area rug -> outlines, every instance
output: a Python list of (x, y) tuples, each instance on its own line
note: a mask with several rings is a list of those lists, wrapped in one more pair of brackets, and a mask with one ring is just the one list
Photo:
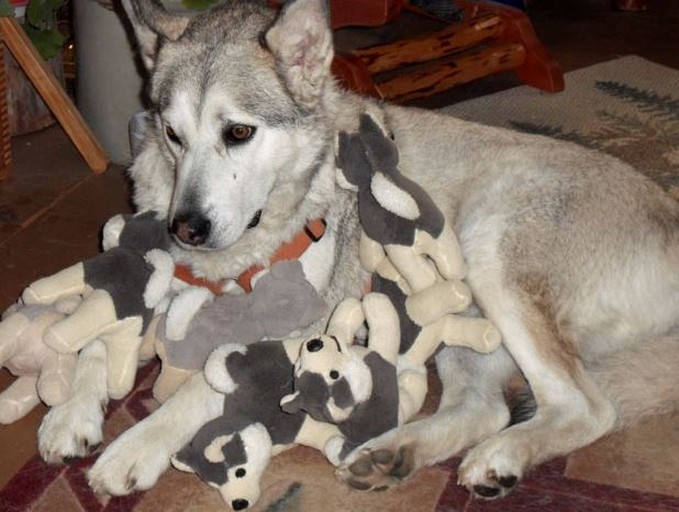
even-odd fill
[[(534, 469), (510, 496), (499, 502), (472, 501), (466, 491), (456, 485), (458, 458), (424, 470), (399, 488), (381, 493), (363, 493), (351, 490), (335, 479), (332, 469), (322, 456), (311, 449), (295, 448), (274, 458), (262, 482), (263, 494), (259, 504), (250, 510), (269, 512), (333, 512), (361, 510), (418, 512), (497, 511), (583, 511), (679, 511), (679, 416), (657, 420), (605, 439), (566, 458), (557, 459)], [(679, 193), (679, 91), (679, 72), (631, 56), (567, 74), (565, 92), (553, 96), (522, 87), (448, 107), (442, 112), (472, 120), (557, 137), (612, 153), (636, 165), (672, 193)], [(34, 456), (0, 492), (0, 512), (28, 511), (197, 511), (228, 510), (215, 490), (205, 486), (195, 476), (169, 470), (151, 491), (113, 499), (96, 496), (87, 487), (85, 473), (97, 455), (68, 466), (50, 467)], [(140, 370), (136, 387), (126, 399), (112, 403), (107, 414), (104, 445), (157, 407), (149, 391), (159, 368), (154, 362)], [(435, 390), (429, 397), (432, 404), (436, 401)]]

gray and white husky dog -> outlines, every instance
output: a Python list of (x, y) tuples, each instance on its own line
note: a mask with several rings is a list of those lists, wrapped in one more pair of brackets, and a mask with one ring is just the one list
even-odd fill
[[(656, 185), (615, 158), (550, 139), (474, 124), (428, 111), (381, 104), (340, 89), (331, 76), (332, 38), (322, 0), (295, 0), (278, 15), (252, 2), (229, 0), (209, 12), (189, 18), (167, 12), (152, 0), (123, 0), (151, 79), (149, 93), (154, 106), (152, 130), (131, 169), (137, 207), (165, 212), (179, 245), (175, 256), (209, 279), (231, 277), (266, 259), (310, 219), (323, 217), (328, 233), (301, 258), (307, 276), (331, 304), (361, 292), (365, 277), (358, 260), (359, 229), (353, 194), (336, 186), (335, 143), (339, 131), (356, 131), (360, 114), (367, 111), (390, 129), (400, 152), (400, 170), (426, 188), (455, 229), (468, 265), (468, 281), (481, 311), (501, 329), (504, 347), (489, 356), (461, 348), (446, 348), (435, 357), (443, 388), (438, 412), (373, 439), (352, 455), (338, 473), (358, 489), (394, 485), (422, 468), (465, 451), (458, 482), (480, 497), (504, 496), (533, 465), (583, 446), (642, 417), (674, 410), (679, 397), (679, 206)], [(151, 487), (170, 464), (170, 457), (187, 442), (201, 425), (221, 413), (223, 399), (197, 374), (160, 408), (110, 444), (89, 472), (90, 485), (99, 492), (121, 495)], [(93, 396), (102, 363), (101, 347), (94, 344), (81, 356), (74, 403), (51, 410), (39, 432), (41, 454), (51, 461), (78, 454), (101, 437), (100, 398)], [(530, 385), (536, 406), (531, 419), (512, 425), (503, 393), (511, 376), (519, 371)]]

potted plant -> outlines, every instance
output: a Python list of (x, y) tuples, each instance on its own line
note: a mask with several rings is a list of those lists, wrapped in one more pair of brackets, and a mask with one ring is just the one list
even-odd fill
[[(0, 16), (13, 17), (18, 18), (24, 30), (35, 47), (60, 81), (64, 83), (61, 53), (65, 39), (57, 27), (57, 13), (63, 6), (66, 0), (0, 0)], [(5, 65), (8, 95), (7, 99), (10, 130), (11, 135), (19, 135), (47, 127), (55, 122), (51, 113), (22, 71), (20, 67), (7, 51), (3, 49), (4, 59), (0, 64)]]

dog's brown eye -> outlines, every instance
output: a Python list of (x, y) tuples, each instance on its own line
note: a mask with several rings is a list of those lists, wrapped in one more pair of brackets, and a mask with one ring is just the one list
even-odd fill
[(165, 132), (168, 139), (175, 144), (181, 145), (181, 141), (174, 130), (171, 126), (166, 124), (165, 127)]
[(226, 131), (225, 136), (227, 143), (239, 143), (244, 142), (248, 140), (253, 136), (255, 132), (255, 128), (251, 126), (240, 124), (235, 124), (227, 127)]
[(331, 370), (329, 374), (331, 379), (336, 380), (339, 378), (339, 372), (335, 370)]

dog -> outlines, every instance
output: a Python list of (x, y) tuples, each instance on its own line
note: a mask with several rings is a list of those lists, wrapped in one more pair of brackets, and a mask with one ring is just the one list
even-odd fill
[[(434, 112), (383, 104), (340, 89), (331, 76), (332, 38), (322, 0), (294, 0), (277, 15), (253, 2), (226, 1), (209, 12), (189, 18), (167, 12), (153, 0), (123, 0), (148, 74), (153, 116), (142, 150), (130, 169), (137, 208), (164, 211), (177, 243), (175, 258), (191, 265), (195, 273), (211, 279), (232, 278), (253, 264), (265, 262), (280, 244), (301, 230), (309, 219), (320, 217), (327, 223), (326, 235), (300, 257), (306, 275), (330, 305), (361, 293), (366, 276), (358, 261), (359, 228), (354, 195), (336, 186), (335, 143), (339, 132), (355, 133), (361, 113), (368, 113), (387, 127), (399, 150), (401, 171), (426, 189), (455, 230), (468, 266), (467, 280), (480, 311), (502, 331), (503, 347), (491, 354), (480, 355), (466, 349), (445, 348), (435, 358), (443, 389), (437, 413), (382, 434), (350, 454), (340, 474), (361, 489), (393, 486), (422, 468), (466, 451), (459, 470), (459, 483), (481, 498), (504, 497), (534, 465), (574, 450), (646, 416), (675, 410), (679, 393), (679, 205), (654, 184), (617, 159), (564, 142), (466, 122)], [(111, 442), (88, 473), (89, 483), (96, 491), (120, 496), (151, 487), (170, 464), (170, 458), (207, 422), (220, 414), (224, 399), (197, 374), (158, 410)], [(52, 461), (79, 454), (97, 440), (94, 408), (99, 398), (83, 388), (98, 380), (99, 346), (81, 355), (75, 386), (80, 402), (68, 409), (52, 408), (39, 432), (41, 453)], [(512, 374), (522, 373), (530, 387), (535, 405), (531, 418), (512, 425), (503, 393)]]

